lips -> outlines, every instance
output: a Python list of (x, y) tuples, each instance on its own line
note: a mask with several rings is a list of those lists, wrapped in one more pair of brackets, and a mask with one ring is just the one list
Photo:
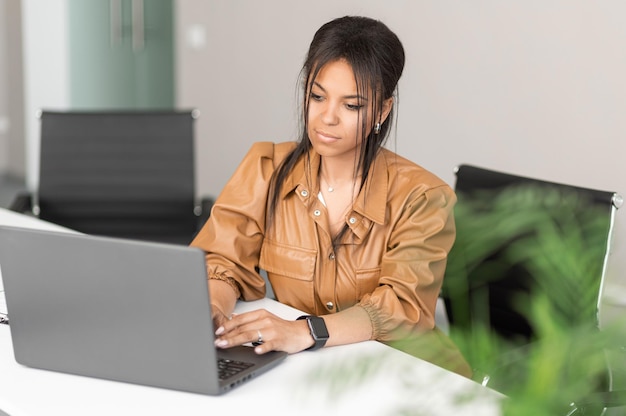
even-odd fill
[(328, 142), (335, 141), (340, 139), (340, 137), (335, 136), (326, 132), (318, 130), (314, 130), (319, 139), (323, 141)]

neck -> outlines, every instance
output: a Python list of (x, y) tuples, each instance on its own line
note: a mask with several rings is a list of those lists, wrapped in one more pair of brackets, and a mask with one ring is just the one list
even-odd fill
[[(353, 169), (354, 165), (351, 163), (348, 164), (344, 163), (334, 163), (327, 158), (323, 158), (320, 167), (320, 177), (331, 185), (340, 185), (355, 182), (355, 173)], [(358, 179), (361, 175), (359, 174), (356, 179)]]
[(320, 166), (319, 177), (322, 188), (331, 193), (337, 190), (345, 191), (349, 189), (356, 190), (359, 186), (360, 175), (355, 176), (352, 168), (354, 164), (332, 163), (327, 159), (323, 159)]

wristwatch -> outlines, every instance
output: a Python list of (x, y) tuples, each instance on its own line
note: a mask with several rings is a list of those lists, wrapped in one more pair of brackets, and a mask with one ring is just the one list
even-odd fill
[(329, 334), (325, 322), (323, 318), (316, 316), (308, 315), (304, 315), (297, 318), (299, 320), (306, 319), (309, 327), (310, 333), (315, 342), (313, 346), (306, 349), (308, 350), (316, 350), (323, 347), (326, 343), (329, 337)]

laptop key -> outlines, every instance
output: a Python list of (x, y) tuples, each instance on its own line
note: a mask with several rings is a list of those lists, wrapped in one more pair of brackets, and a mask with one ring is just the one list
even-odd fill
[(252, 363), (234, 360), (226, 359), (218, 359), (218, 370), (219, 378), (223, 380), (231, 377), (248, 368), (252, 367), (254, 364)]

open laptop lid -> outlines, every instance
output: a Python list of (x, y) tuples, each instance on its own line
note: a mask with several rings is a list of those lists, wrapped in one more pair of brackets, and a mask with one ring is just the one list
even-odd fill
[[(21, 364), (38, 368), (127, 382), (207, 394), (218, 394), (239, 383), (231, 380), (221, 386), (217, 375), (215, 348), (204, 256), (202, 251), (191, 247), (0, 226), (0, 261), (16, 361)], [(268, 361), (284, 358), (284, 354), (257, 355), (247, 348), (250, 358)], [(262, 372), (263, 363), (258, 363), (246, 378)]]

